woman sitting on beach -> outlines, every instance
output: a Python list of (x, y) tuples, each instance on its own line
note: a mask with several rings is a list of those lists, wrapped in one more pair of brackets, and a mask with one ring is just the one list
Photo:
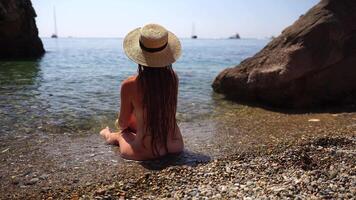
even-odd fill
[(121, 131), (117, 133), (110, 132), (108, 126), (99, 133), (106, 139), (107, 143), (119, 145), (121, 156), (126, 159), (141, 160), (155, 159), (170, 153), (180, 153), (183, 149), (183, 141), (182, 136), (176, 121), (176, 114), (178, 87), (178, 78), (171, 65), (178, 59), (181, 53), (181, 46), (177, 37), (160, 25), (154, 24), (148, 24), (142, 28), (138, 28), (130, 32), (124, 39), (124, 49), (127, 56), (132, 60), (138, 64), (138, 75), (130, 77), (123, 81), (121, 87), (121, 103), (119, 120), (117, 124)]

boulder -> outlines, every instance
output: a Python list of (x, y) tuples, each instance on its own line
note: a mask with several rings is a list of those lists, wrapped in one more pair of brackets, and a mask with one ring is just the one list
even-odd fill
[(42, 42), (38, 36), (38, 30), (36, 26), (35, 20), (36, 14), (33, 8), (30, 0), (1, 0), (0, 3), (0, 58), (3, 59), (31, 58), (38, 58), (44, 54), (44, 50)]
[(256, 55), (243, 61), (237, 66), (226, 69), (217, 76), (212, 85), (215, 92), (225, 94), (227, 98), (248, 103), (260, 103), (280, 107), (302, 108), (334, 104), (355, 103), (356, 97), (356, 0), (323, 0), (303, 15), (291, 26), (285, 29), (282, 34), (273, 40)]

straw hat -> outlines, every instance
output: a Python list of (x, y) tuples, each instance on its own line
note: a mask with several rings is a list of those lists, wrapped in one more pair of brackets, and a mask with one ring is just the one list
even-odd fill
[(163, 27), (157, 24), (148, 24), (141, 28), (135, 29), (126, 35), (123, 45), (126, 55), (133, 61), (141, 65), (151, 67), (162, 67), (167, 66), (173, 63), (180, 57), (181, 53), (181, 45), (178, 38), (172, 33), (168, 31)]

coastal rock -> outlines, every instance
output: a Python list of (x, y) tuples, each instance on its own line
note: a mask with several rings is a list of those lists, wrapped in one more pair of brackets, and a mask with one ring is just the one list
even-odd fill
[(3, 59), (30, 58), (36, 58), (41, 56), (44, 54), (44, 50), (42, 42), (38, 36), (38, 30), (36, 26), (35, 20), (36, 14), (33, 8), (30, 0), (1, 0), (0, 3), (0, 58)]
[(341, 104), (347, 102), (355, 102), (356, 90), (356, 0), (323, 0), (297, 20), (294, 24), (283, 31), (281, 35), (270, 42), (267, 46), (254, 56), (245, 60), (235, 67), (226, 69), (217, 76), (212, 85), (214, 91), (224, 94), (230, 99), (243, 102), (255, 102), (280, 107), (307, 107), (327, 105), (333, 103)]

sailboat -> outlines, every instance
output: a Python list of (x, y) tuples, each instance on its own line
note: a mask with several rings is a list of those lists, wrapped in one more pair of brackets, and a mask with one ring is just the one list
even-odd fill
[(198, 37), (195, 33), (195, 25), (193, 22), (192, 29), (192, 34), (191, 38), (193, 39), (197, 39)]
[(237, 33), (236, 34), (228, 38), (231, 39), (241, 39), (240, 35)]
[(53, 17), (54, 15), (54, 27), (55, 31), (52, 35), (51, 38), (58, 38), (57, 25), (56, 17), (56, 13), (55, 6), (53, 11), (54, 11)]

